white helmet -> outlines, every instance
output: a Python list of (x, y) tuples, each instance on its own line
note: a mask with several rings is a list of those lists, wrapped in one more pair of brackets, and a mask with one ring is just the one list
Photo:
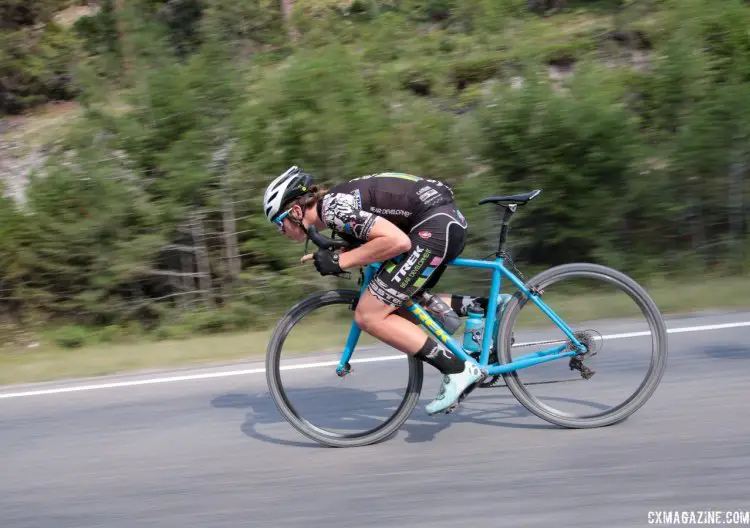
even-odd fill
[(268, 220), (271, 221), (279, 214), (281, 208), (284, 204), (309, 192), (309, 186), (314, 183), (313, 176), (307, 173), (297, 166), (293, 166), (272, 181), (266, 190), (264, 197), (263, 206), (264, 212)]

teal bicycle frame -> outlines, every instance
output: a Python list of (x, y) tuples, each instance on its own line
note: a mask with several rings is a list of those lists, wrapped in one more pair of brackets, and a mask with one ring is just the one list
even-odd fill
[[(480, 355), (478, 362), (466, 352), (461, 344), (444, 330), (418, 303), (410, 300), (403, 305), (423, 324), (432, 336), (459, 357), (476, 365), (490, 375), (503, 374), (542, 363), (576, 355), (587, 350), (585, 346), (580, 343), (566, 323), (533, 292), (526, 287), (524, 283), (503, 265), (503, 258), (496, 256), (495, 261), (457, 258), (447, 263), (448, 266), (487, 269), (492, 270), (492, 278), (488, 306)], [(501, 365), (497, 364), (489, 365), (489, 358), (493, 338), (499, 322), (497, 316), (498, 298), (503, 277), (507, 278), (541, 310), (556, 325), (560, 328), (577, 350), (568, 350), (569, 344), (565, 344), (519, 357), (510, 363)], [(349, 371), (349, 363), (361, 333), (359, 326), (353, 320), (341, 360), (336, 370), (339, 376)], [(365, 291), (370, 281), (383, 263), (375, 263), (365, 266), (361, 288), (361, 294)]]

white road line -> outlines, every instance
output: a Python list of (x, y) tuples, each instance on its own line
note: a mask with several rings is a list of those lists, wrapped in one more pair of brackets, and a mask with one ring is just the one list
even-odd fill
[[(671, 329), (667, 329), (667, 333), (682, 333), (689, 332), (706, 331), (724, 329), (750, 326), (750, 322), (739, 322), (735, 323), (730, 323), (679, 328)], [(645, 330), (641, 332), (634, 332), (617, 334), (613, 334), (602, 336), (601, 339), (619, 339), (631, 337), (640, 337), (649, 335), (652, 333)], [(516, 343), (513, 347), (518, 347), (554, 343), (567, 341), (564, 339), (557, 339), (559, 340), (540, 341)]]
[[(164, 377), (118, 382), (85, 385), (18, 392), (0, 393), (0, 399), (25, 397), (104, 389), (186, 381), (265, 373), (265, 368), (248, 369), (189, 375)], [(733, 328), (746, 327), (750, 326), (750, 321), (741, 322), (667, 329), (667, 333), (680, 333), (719, 330)], [(281, 366), (281, 370), (290, 370), (307, 369), (328, 366), (334, 366), (338, 364), (338, 360), (331, 361)], [(394, 360), (406, 358), (404, 354), (388, 356), (352, 359), (350, 363), (362, 363)], [(602, 336), (607, 339), (617, 339), (649, 335), (651, 332), (633, 332), (629, 333), (614, 334)], [(529, 345), (534, 343), (520, 343), (515, 346)]]

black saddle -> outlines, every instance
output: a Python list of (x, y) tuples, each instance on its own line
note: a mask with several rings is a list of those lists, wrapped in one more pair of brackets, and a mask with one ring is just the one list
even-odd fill
[(537, 189), (527, 193), (506, 196), (492, 197), (485, 198), (479, 201), (479, 204), (494, 203), (500, 205), (523, 205), (539, 195), (542, 191), (541, 189)]

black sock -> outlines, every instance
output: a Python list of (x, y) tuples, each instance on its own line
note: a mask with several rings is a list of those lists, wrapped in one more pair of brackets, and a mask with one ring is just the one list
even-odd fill
[(486, 312), (488, 304), (488, 297), (480, 297), (457, 295), (451, 295), (451, 307), (456, 314), (462, 317), (467, 316), (468, 312), (467, 311), (471, 304), (475, 302), (480, 305), (485, 312)]
[(464, 361), (460, 358), (454, 355), (451, 351), (441, 347), (437, 344), (435, 340), (428, 336), (426, 342), (417, 353), (415, 357), (435, 367), (443, 374), (453, 374), (462, 372), (465, 367)]

